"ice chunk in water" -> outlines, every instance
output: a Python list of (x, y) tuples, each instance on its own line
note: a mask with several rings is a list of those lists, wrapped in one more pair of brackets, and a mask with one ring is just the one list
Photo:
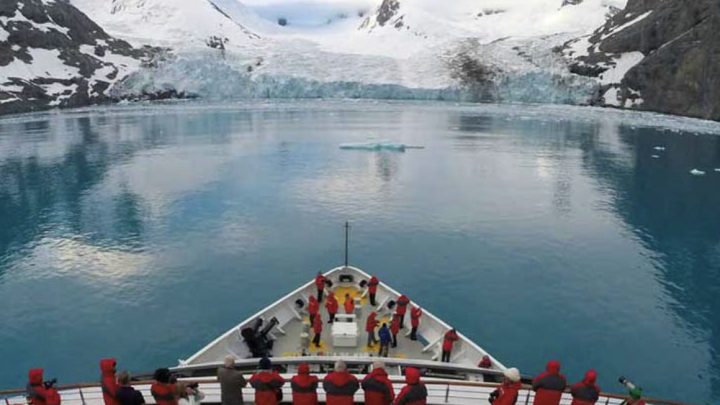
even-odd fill
[(656, 146), (652, 149), (659, 151), (663, 151), (666, 150), (666, 147), (662, 146)]
[(404, 152), (408, 149), (423, 149), (423, 146), (413, 146), (400, 143), (384, 142), (366, 142), (364, 143), (345, 143), (340, 145), (340, 149), (347, 150), (381, 151)]
[(692, 169), (689, 173), (695, 176), (702, 176), (706, 174), (705, 171), (700, 170), (696, 169)]
[(655, 159), (659, 159), (661, 157), (658, 155), (651, 155), (651, 157)]
[(720, 168), (715, 168), (714, 171), (716, 172), (720, 172)]

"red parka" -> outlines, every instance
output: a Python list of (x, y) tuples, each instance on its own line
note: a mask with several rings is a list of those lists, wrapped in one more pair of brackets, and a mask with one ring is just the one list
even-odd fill
[(336, 314), (338, 311), (339, 305), (337, 300), (333, 293), (332, 292), (328, 294), (327, 299), (325, 305), (327, 310), (329, 314)]
[(425, 405), (427, 398), (427, 390), (424, 384), (420, 380), (420, 372), (415, 368), (409, 367), (405, 369), (405, 378), (406, 384), (396, 398), (395, 397), (394, 405)]
[(46, 405), (46, 401), (47, 391), (43, 384), (43, 369), (38, 368), (29, 370), (28, 375), (28, 379), (27, 392), (26, 396), (32, 401), (33, 405)]
[(374, 332), (374, 329), (379, 325), (379, 321), (377, 321), (376, 317), (377, 315), (375, 311), (374, 311), (369, 314), (366, 322), (366, 326), (365, 328), (366, 332)]
[(398, 316), (394, 316), (391, 323), (390, 328), (390, 330), (393, 335), (397, 335), (399, 333), (400, 329), (400, 317)]
[(318, 290), (324, 290), (325, 284), (326, 279), (325, 279), (324, 275), (320, 274), (318, 274), (315, 279), (315, 284)]
[(397, 307), (397, 311), (396, 309), (397, 314), (401, 315), (405, 315), (405, 314), (407, 310), (407, 305), (408, 305), (410, 301), (408, 297), (403, 294), (398, 299), (396, 303)]
[(155, 400), (157, 405), (178, 405), (178, 400), (177, 389), (175, 384), (156, 382), (151, 385), (151, 394)]
[(365, 405), (390, 405), (395, 397), (393, 386), (386, 371), (380, 367), (371, 371), (363, 380), (361, 385), (364, 391)]
[(265, 370), (257, 372), (250, 378), (249, 382), (255, 391), (255, 405), (278, 405), (278, 398), (277, 394), (286, 381), (276, 372)]
[(442, 350), (448, 352), (452, 350), (454, 342), (458, 340), (459, 340), (459, 336), (457, 334), (454, 330), (449, 330), (449, 331), (445, 333), (443, 341)]
[(326, 405), (353, 405), (355, 392), (359, 389), (359, 383), (356, 377), (346, 371), (342, 372), (333, 371), (326, 376), (323, 381), (323, 387), (326, 393)]
[(105, 405), (119, 405), (117, 398), (118, 385), (115, 373), (116, 373), (116, 360), (112, 358), (101, 359), (99, 364), (101, 372), (101, 387), (103, 395), (103, 398)]
[(574, 384), (571, 388), (571, 392), (573, 399), (571, 405), (594, 405), (599, 398), (600, 391), (600, 387), (595, 384), (597, 377), (596, 371), (591, 369), (587, 371), (584, 378), (581, 382)]
[(321, 334), (323, 327), (323, 323), (320, 315), (319, 314), (315, 316), (313, 323), (313, 332), (316, 334)]
[(318, 401), (317, 390), (319, 381), (317, 377), (309, 374), (309, 368), (308, 364), (304, 363), (299, 365), (298, 370), (298, 375), (292, 377), (291, 382), (293, 405), (317, 405)]
[(352, 314), (354, 311), (355, 306), (354, 301), (354, 299), (348, 295), (348, 296), (345, 297), (344, 305), (345, 313), (348, 314)]
[(565, 377), (560, 372), (561, 365), (558, 361), (552, 360), (546, 364), (546, 371), (537, 376), (533, 381), (533, 390), (536, 391), (533, 405), (558, 405), (567, 384)]
[(497, 390), (499, 394), (496, 400), (491, 405), (515, 405), (518, 397), (519, 391), (521, 389), (522, 385), (521, 381), (515, 382), (505, 380)]
[(410, 315), (411, 317), (411, 325), (414, 329), (415, 328), (419, 327), (420, 319), (422, 315), (422, 311), (420, 307), (412, 307)]
[(311, 295), (308, 302), (308, 313), (313, 316), (318, 314), (319, 310), (319, 303), (314, 295)]
[(370, 279), (368, 283), (368, 292), (371, 294), (376, 294), (378, 285), (379, 285), (379, 281), (377, 277), (373, 275)]

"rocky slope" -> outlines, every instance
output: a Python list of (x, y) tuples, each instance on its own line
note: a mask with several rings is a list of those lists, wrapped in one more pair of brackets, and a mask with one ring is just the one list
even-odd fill
[(148, 63), (158, 50), (149, 48), (135, 48), (126, 42), (112, 37), (77, 9), (64, 0), (3, 0), (0, 4), (0, 114), (30, 111), (55, 107), (76, 107), (111, 100), (111, 87), (144, 63)]
[(720, 120), (720, 21), (720, 3), (716, 0), (629, 0), (626, 7), (590, 36), (569, 43), (562, 51), (571, 61), (571, 71), (577, 74), (598, 78), (602, 85), (594, 100), (596, 104), (627, 108), (632, 107), (640, 109), (716, 120)]

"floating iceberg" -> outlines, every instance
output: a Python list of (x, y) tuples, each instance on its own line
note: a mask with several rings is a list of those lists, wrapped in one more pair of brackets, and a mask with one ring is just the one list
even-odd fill
[(720, 168), (715, 168), (714, 171), (716, 172), (720, 172)]
[(651, 155), (651, 157), (655, 159), (659, 159), (661, 157), (658, 155)]
[(662, 146), (655, 146), (653, 149), (657, 151), (662, 151), (666, 150), (666, 147)]
[(706, 174), (705, 171), (703, 171), (696, 169), (692, 169), (689, 173), (695, 176), (702, 176)]
[(404, 152), (408, 149), (424, 149), (424, 146), (416, 146), (408, 145), (400, 143), (384, 142), (367, 142), (363, 143), (346, 143), (339, 145), (340, 149), (347, 150), (379, 151)]

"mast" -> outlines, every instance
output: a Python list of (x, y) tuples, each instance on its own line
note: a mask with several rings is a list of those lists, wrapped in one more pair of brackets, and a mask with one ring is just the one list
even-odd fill
[(349, 232), (350, 226), (348, 221), (346, 221), (345, 226), (345, 244), (344, 267), (348, 267), (349, 260), (348, 262), (349, 241)]

